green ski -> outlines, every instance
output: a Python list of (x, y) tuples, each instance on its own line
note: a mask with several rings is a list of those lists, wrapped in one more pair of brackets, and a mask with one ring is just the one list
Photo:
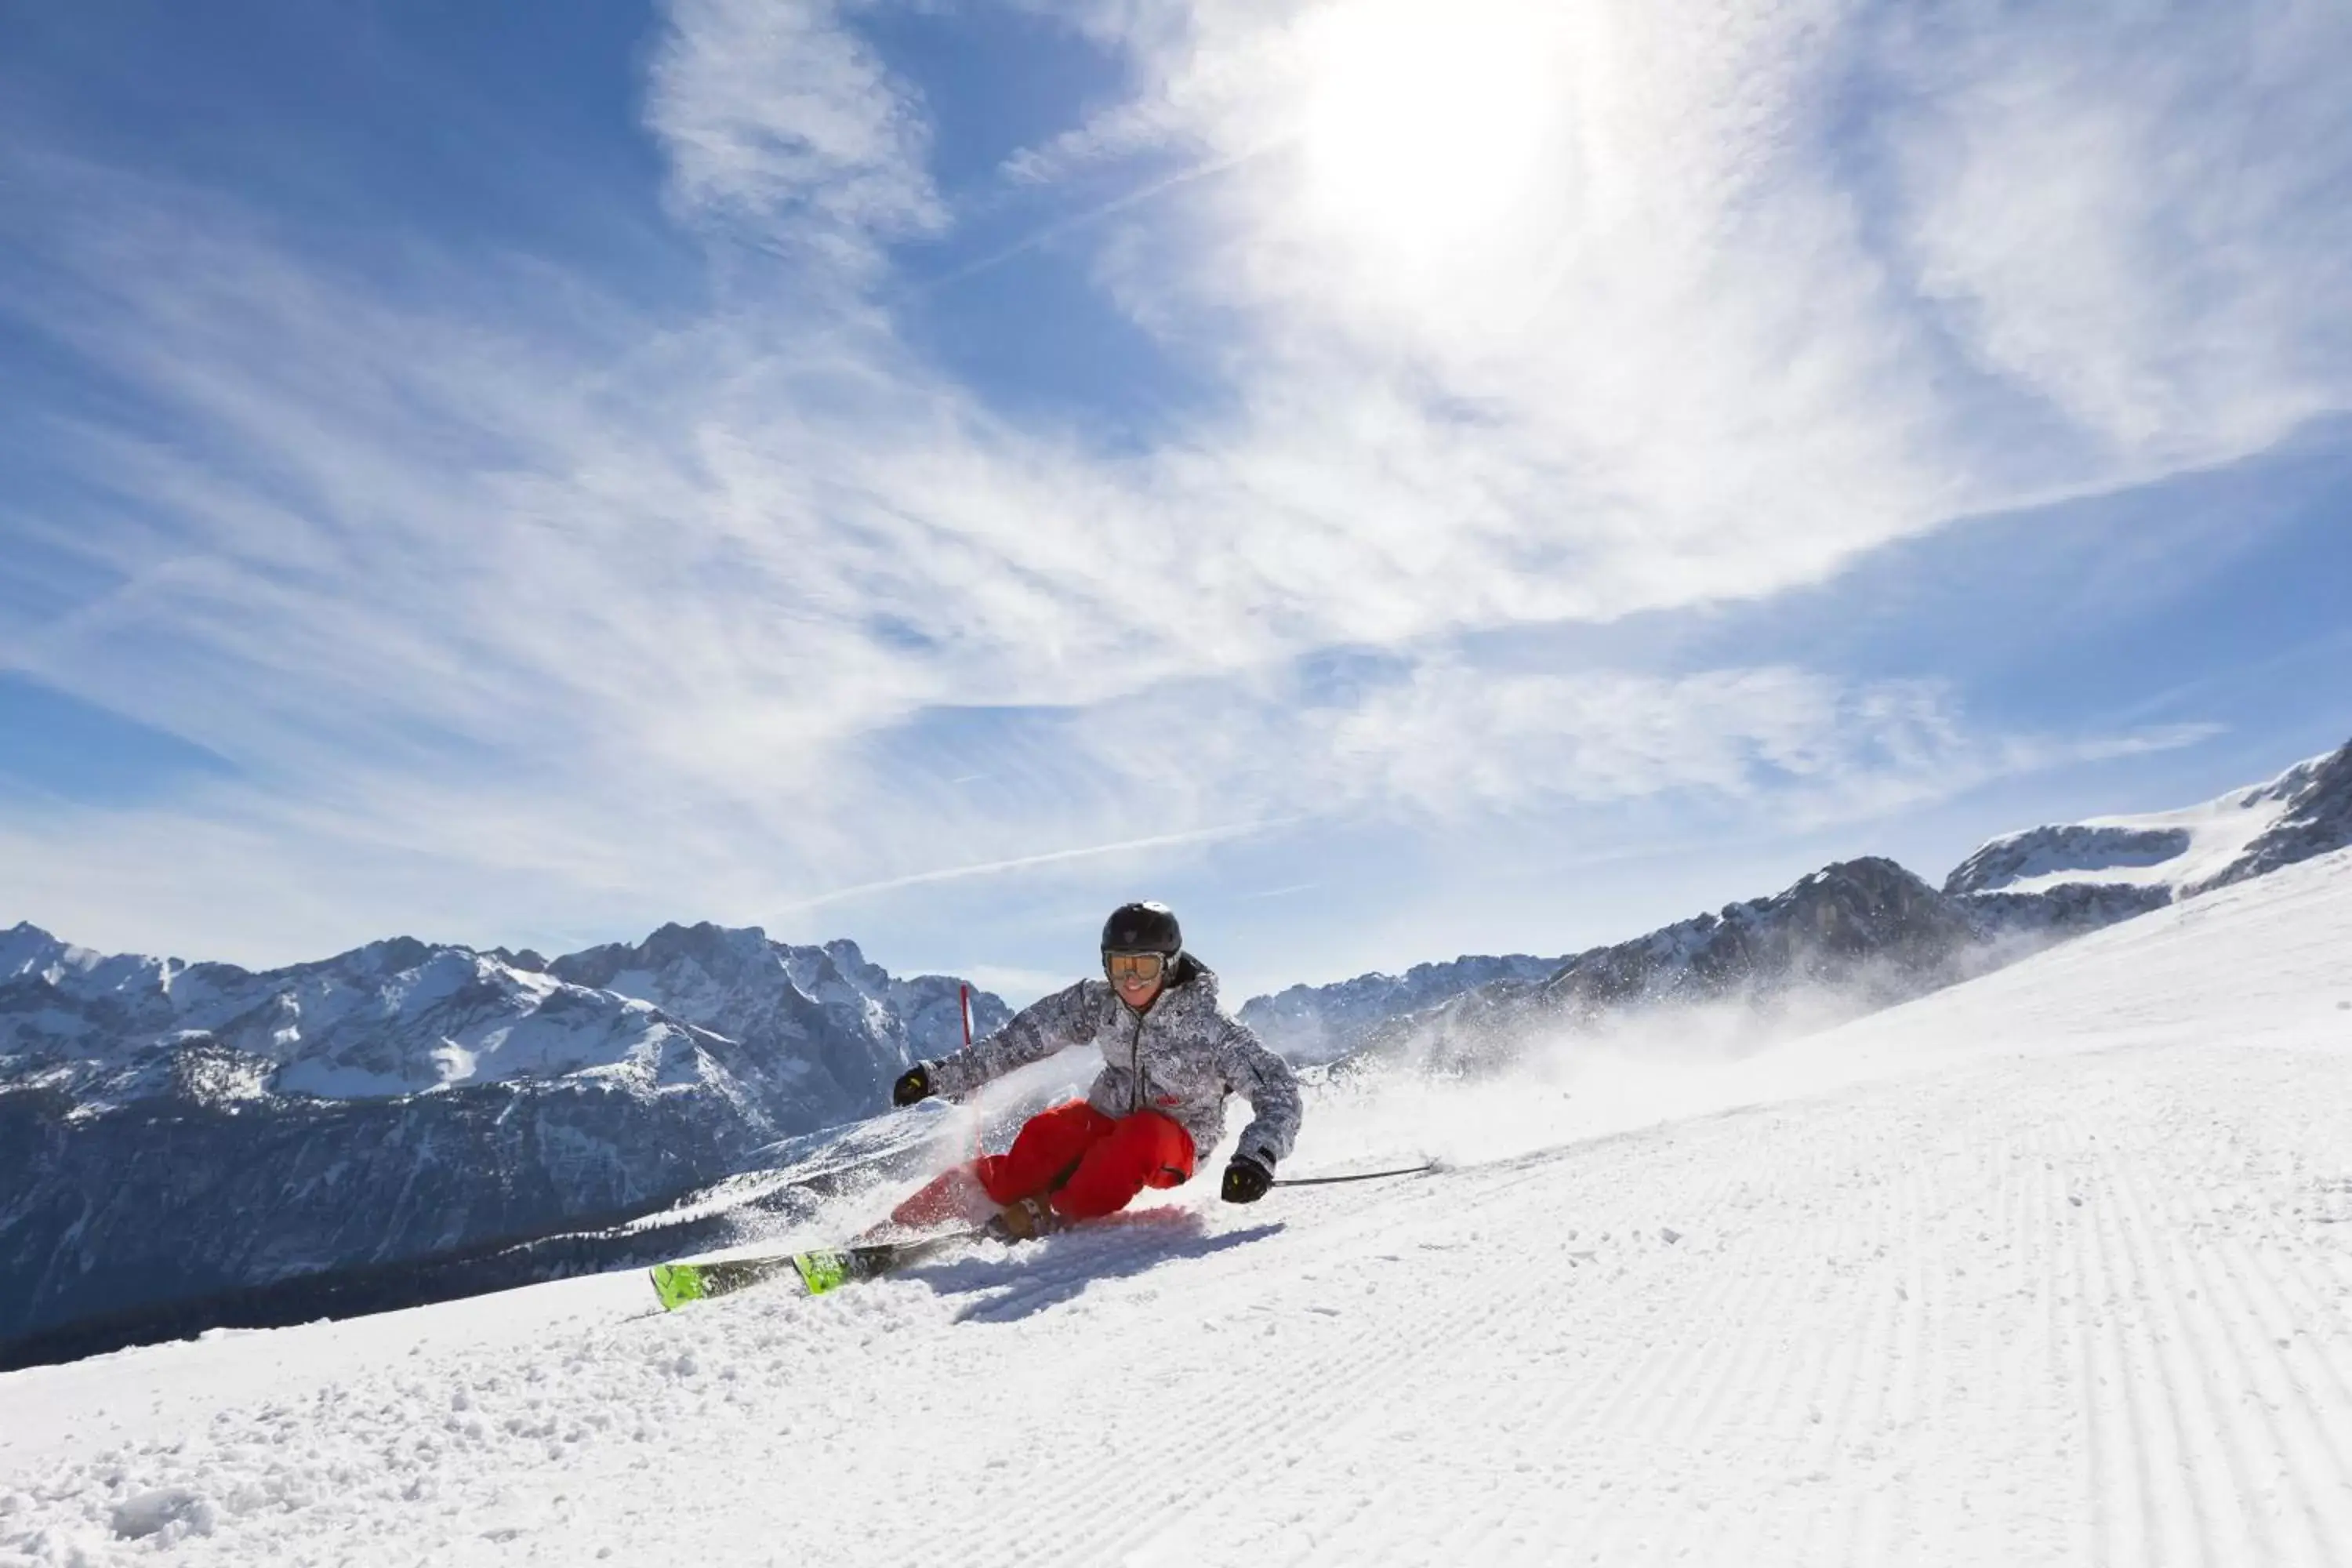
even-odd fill
[(674, 1310), (691, 1301), (715, 1298), (787, 1275), (796, 1275), (807, 1295), (822, 1295), (848, 1283), (878, 1276), (984, 1233), (976, 1229), (903, 1242), (873, 1244), (705, 1264), (677, 1263), (656, 1266), (649, 1272), (654, 1288), (665, 1310)]

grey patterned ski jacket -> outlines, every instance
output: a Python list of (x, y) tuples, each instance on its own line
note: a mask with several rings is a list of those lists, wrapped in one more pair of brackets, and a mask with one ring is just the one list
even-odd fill
[(1248, 1027), (1226, 1016), (1219, 1005), (1215, 974), (1188, 953), (1180, 955), (1167, 985), (1141, 1015), (1128, 1007), (1105, 979), (1088, 979), (1031, 1005), (999, 1029), (963, 1050), (924, 1065), (936, 1091), (955, 1098), (1068, 1047), (1092, 1043), (1103, 1052), (1106, 1067), (1089, 1089), (1089, 1103), (1112, 1118), (1151, 1109), (1181, 1123), (1192, 1139), (1197, 1156), (1205, 1159), (1223, 1136), (1225, 1099), (1237, 1092), (1249, 1101), (1255, 1115), (1240, 1140), (1239, 1152), (1259, 1159), (1270, 1169), (1291, 1151), (1303, 1116), (1297, 1080), (1288, 1065), (1264, 1047)]

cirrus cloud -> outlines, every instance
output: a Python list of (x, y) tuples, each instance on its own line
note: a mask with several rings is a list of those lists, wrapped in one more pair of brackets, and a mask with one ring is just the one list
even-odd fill
[[(549, 910), (672, 908), (745, 919), (853, 888), (1328, 813), (1501, 816), (1677, 790), (1864, 812), (2147, 737), (2042, 743), (1969, 721), (1952, 692), (1774, 667), (1647, 675), (1505, 668), (1463, 650), (1478, 630), (1769, 595), (1957, 518), (2246, 454), (2352, 395), (2343, 192), (2352, 145), (2334, 98), (2352, 40), (2311, 7), (2041, 14), (1976, 5), (1936, 21), (1864, 5), (1117, 4), (1073, 18), (1129, 57), (1136, 94), (1008, 165), (1033, 187), (1152, 151), (1211, 171), (1087, 218), (1094, 284), (1223, 392), (1128, 450), (994, 406), (900, 331), (898, 243), (950, 231), (919, 89), (892, 73), (849, 5), (673, 0), (647, 62), (645, 126), (667, 155), (671, 209), (714, 242), (716, 305), (688, 319), (633, 310), (544, 261), (417, 254), (401, 289), (304, 253), (241, 200), (66, 159), (13, 157), (3, 312), (126, 395), (136, 414), (47, 417), (43, 458), (67, 500), (17, 510), (9, 536), (82, 587), (0, 612), (8, 666), (211, 749), (242, 773), (141, 817), (44, 806), (7, 825), (14, 893), (65, 918), (88, 887), (94, 940), (147, 868), (191, 908), (224, 877), (278, 890), (345, 876), (349, 934), (499, 903), (523, 939)], [(1313, 186), (1320, 72), (1391, 68), (1348, 29), (1363, 15), (1414, 29), (1494, 27), (1558, 74), (1494, 200), (1449, 236)], [(1298, 687), (1302, 666), (1364, 647), (1394, 668), (1337, 699)], [(971, 720), (954, 768), (932, 768), (916, 742), (951, 715)], [(285, 951), (319, 921), (262, 913), (243, 952)], [(1142, 789), (1159, 836), (1124, 821)], [(2095, 68), (2121, 40), (2143, 69)]]

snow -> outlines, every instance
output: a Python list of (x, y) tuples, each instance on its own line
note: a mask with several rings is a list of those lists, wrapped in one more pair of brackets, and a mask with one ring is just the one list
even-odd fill
[(2084, 881), (2169, 889), (2176, 898), (2184, 897), (2236, 866), (2303, 801), (2302, 793), (2336, 753), (2305, 761), (2273, 780), (2182, 809), (2149, 814), (2094, 817), (2068, 826), (2041, 827), (1991, 840), (1971, 856), (1969, 866), (1991, 865), (1990, 873), (1972, 879), (1971, 891), (2034, 894)]
[[(1286, 1176), (1371, 1166), (1425, 1151), (1451, 1162), (1433, 1177), (1282, 1191), (1246, 1209), (1187, 1188), (1125, 1220), (1017, 1250), (981, 1244), (896, 1278), (812, 1300), (773, 1287), (663, 1316), (638, 1276), (593, 1278), (350, 1322), (210, 1338), (0, 1377), (0, 1563), (579, 1563), (705, 1552), (741, 1563), (2343, 1563), (2352, 1528), (2352, 853), (2338, 853), (2163, 910), (1902, 1007), (1737, 1060), (1640, 1039), (1531, 1061), (1508, 1082), (1444, 1084), (1402, 1078), (1321, 1092)], [(886, 1195), (846, 1197), (831, 1223), (862, 1220)]]
[(2142, 832), (2180, 831), (2187, 841), (2178, 853), (2137, 865), (2126, 859), (2089, 865), (2071, 863), (2032, 868), (2003, 882), (1997, 890), (2023, 893), (2045, 892), (2058, 886), (2087, 879), (2136, 886), (2168, 887), (2178, 894), (2221, 873), (2242, 858), (2288, 811), (2288, 802), (2274, 799), (2242, 803), (2234, 796), (2196, 806), (2165, 813), (2093, 818), (2081, 826), (2092, 828)]
[[(519, 968), (492, 955), (393, 938), (323, 961), (263, 973), (75, 948), (26, 923), (0, 932), (0, 984), (32, 978), (0, 1010), (0, 1088), (62, 1064), (71, 1070), (65, 1087), (94, 1110), (118, 1105), (155, 1087), (141, 1071), (163, 1044), (205, 1035), (276, 1064), (275, 1089), (286, 1095), (331, 1100), (388, 1100), (448, 1087), (532, 1080), (658, 1064), (664, 1084), (696, 1081), (688, 1026), (717, 1033), (737, 1075), (793, 1079), (786, 1124), (825, 1124), (864, 1110), (915, 1049), (939, 1047), (949, 1027), (929, 1015), (958, 994), (952, 977), (898, 979), (863, 961), (853, 943), (800, 950), (771, 944), (758, 929), (664, 928), (638, 949), (605, 948), (553, 960), (555, 973)], [(825, 976), (837, 1007), (793, 989), (792, 966)], [(564, 979), (602, 959), (619, 964), (610, 988)], [(1010, 1016), (996, 997), (972, 998), (983, 1028)], [(844, 980), (834, 963), (835, 950), (874, 995)], [(657, 952), (660, 968), (638, 960)]]
[(662, 979), (651, 971), (642, 967), (631, 967), (617, 973), (602, 988), (645, 1003), (648, 1005), (654, 1005)]

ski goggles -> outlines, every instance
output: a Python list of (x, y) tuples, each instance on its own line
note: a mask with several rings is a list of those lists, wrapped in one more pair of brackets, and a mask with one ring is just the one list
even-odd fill
[(1103, 955), (1105, 973), (1112, 983), (1120, 984), (1130, 980), (1146, 983), (1160, 979), (1167, 967), (1167, 955), (1158, 952), (1107, 952)]

